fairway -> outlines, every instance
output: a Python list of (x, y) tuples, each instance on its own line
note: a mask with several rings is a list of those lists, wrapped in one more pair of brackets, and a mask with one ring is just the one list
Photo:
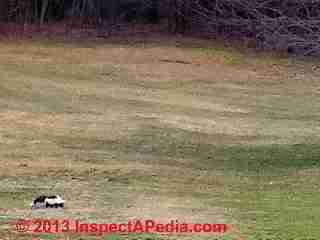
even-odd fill
[[(0, 43), (0, 239), (197, 239), (251, 240), (266, 239), (317, 239), (320, 235), (320, 121), (320, 74), (316, 60), (290, 58), (281, 54), (259, 53), (226, 45), (222, 42), (187, 38), (162, 37), (144, 39), (134, 38), (128, 42), (122, 39), (92, 40), (51, 40), (47, 39), (4, 41)], [(124, 223), (131, 219), (151, 219), (165, 224), (172, 220), (190, 223), (231, 224), (232, 228), (224, 234), (141, 234), (93, 236), (89, 234), (59, 233), (18, 233), (12, 223), (20, 218), (31, 219), (58, 219), (79, 220), (89, 223)], [(32, 198), (42, 195), (60, 194), (65, 200), (65, 209), (30, 210)]]

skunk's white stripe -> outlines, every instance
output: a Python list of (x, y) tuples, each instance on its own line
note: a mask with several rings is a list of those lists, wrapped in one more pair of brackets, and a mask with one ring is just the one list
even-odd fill
[(49, 205), (60, 204), (64, 203), (64, 200), (59, 196), (56, 197), (58, 198), (51, 199), (47, 198), (45, 199), (45, 203), (48, 203)]

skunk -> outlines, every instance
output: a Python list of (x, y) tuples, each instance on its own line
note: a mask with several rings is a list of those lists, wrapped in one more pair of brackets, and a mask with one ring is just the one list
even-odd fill
[(32, 201), (31, 206), (32, 209), (37, 208), (63, 208), (64, 206), (64, 202), (65, 202), (59, 195), (47, 196), (42, 195), (42, 196), (37, 197), (36, 199)]

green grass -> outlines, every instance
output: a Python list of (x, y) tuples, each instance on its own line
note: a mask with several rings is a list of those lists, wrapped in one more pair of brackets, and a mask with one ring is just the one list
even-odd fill
[[(178, 166), (185, 163), (180, 161), (175, 163), (175, 159), (186, 159), (185, 164), (194, 168), (212, 170), (225, 170), (239, 172), (249, 174), (276, 174), (284, 172), (291, 169), (319, 168), (320, 164), (320, 145), (315, 143), (311, 144), (304, 143), (298, 144), (289, 144), (251, 145), (242, 144), (226, 145), (220, 143), (210, 144), (211, 139), (205, 134), (185, 130), (151, 127), (145, 126), (144, 128), (131, 135), (129, 139), (125, 139), (118, 141), (113, 141), (100, 139), (72, 138), (57, 138), (57, 143), (65, 148), (93, 150), (99, 151), (113, 151), (127, 153), (153, 154), (162, 160), (158, 163), (169, 164), (166, 160), (171, 159), (170, 163)], [(220, 140), (229, 136), (216, 135)], [(193, 159), (192, 162), (186, 160)]]

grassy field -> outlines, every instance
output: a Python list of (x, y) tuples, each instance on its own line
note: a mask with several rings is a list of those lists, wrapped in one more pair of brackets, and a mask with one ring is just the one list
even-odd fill
[[(129, 41), (114, 39), (103, 41), (30, 40), (24, 41), (0, 41), (0, 239), (196, 239), (252, 240), (265, 239), (317, 239), (320, 235), (320, 161), (320, 74), (316, 60), (294, 59), (280, 55), (255, 52), (227, 46), (221, 42), (190, 39), (164, 38), (142, 40), (137, 38)], [(16, 232), (12, 223), (19, 218), (39, 219), (79, 219), (83, 222), (100, 223), (123, 223), (131, 219), (151, 219), (165, 223), (172, 219), (192, 223), (231, 223), (234, 227), (225, 235), (159, 235), (155, 234), (94, 236), (71, 234), (24, 234)], [(29, 203), (39, 194), (61, 194), (66, 201), (65, 210), (30, 210)]]

